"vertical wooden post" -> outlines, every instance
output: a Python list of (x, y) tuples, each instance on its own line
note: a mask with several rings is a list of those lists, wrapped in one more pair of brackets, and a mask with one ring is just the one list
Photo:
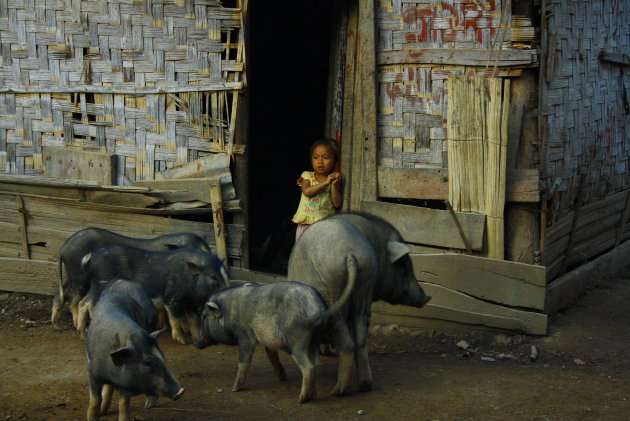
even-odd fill
[(220, 183), (211, 185), (211, 203), (213, 214), (213, 220), (215, 239), (215, 250), (218, 257), (223, 260), (225, 268), (228, 269), (226, 238), (223, 215), (223, 211), (221, 187)]
[(16, 198), (16, 203), (19, 216), (20, 226), (21, 240), (23, 252), (24, 257), (30, 260), (30, 252), (28, 242), (27, 230), (26, 211), (24, 208), (24, 205), (22, 197), (18, 195)]

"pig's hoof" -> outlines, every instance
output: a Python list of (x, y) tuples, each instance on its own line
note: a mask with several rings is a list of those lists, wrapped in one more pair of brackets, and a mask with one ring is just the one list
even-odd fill
[(173, 333), (172, 336), (173, 339), (177, 342), (181, 344), (186, 345), (187, 344), (185, 339), (184, 336), (180, 333), (181, 334), (177, 334)]
[(331, 395), (336, 396), (342, 396), (351, 392), (352, 391), (351, 386), (347, 386), (343, 387), (339, 385), (336, 385), (331, 392)]
[(359, 389), (361, 392), (365, 392), (373, 390), (373, 386), (372, 383), (368, 382), (362, 382)]
[(144, 407), (147, 408), (153, 408), (157, 406), (157, 397), (151, 396), (147, 396), (146, 398)]
[(298, 403), (305, 403), (314, 399), (317, 396), (313, 393), (309, 393), (311, 394), (300, 395), (298, 401)]

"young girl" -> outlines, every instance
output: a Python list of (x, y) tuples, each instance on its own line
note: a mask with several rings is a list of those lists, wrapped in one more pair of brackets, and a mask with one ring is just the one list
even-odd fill
[(297, 183), (302, 193), (298, 209), (292, 220), (298, 224), (296, 232), (296, 241), (307, 227), (313, 223), (335, 213), (337, 209), (341, 207), (343, 200), (341, 189), (341, 174), (334, 171), (338, 161), (338, 147), (337, 142), (331, 139), (321, 139), (314, 142), (309, 150), (313, 171), (304, 171)]

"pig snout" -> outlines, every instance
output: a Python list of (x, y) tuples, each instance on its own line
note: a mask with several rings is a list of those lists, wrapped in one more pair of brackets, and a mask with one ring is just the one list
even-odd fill
[(203, 349), (207, 347), (207, 346), (202, 339), (200, 335), (199, 337), (197, 337), (193, 343), (196, 348), (199, 349)]

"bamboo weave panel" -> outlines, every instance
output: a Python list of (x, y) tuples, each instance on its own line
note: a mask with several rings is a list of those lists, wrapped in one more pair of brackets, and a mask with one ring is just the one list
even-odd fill
[(236, 99), (243, 80), (244, 58), (241, 1), (233, 1), (235, 8), (225, 8), (218, 1), (190, 0), (171, 2), (139, 2), (59, 0), (43, 3), (10, 1), (0, 3), (0, 173), (38, 174), (42, 167), (42, 148), (50, 145), (82, 148), (117, 154), (119, 158), (117, 181), (152, 178), (154, 173), (195, 159), (211, 152), (240, 152), (232, 143), (236, 113)]
[[(520, 75), (520, 68), (494, 68), (490, 61), (486, 67), (404, 64), (379, 66), (378, 82), (379, 86), (378, 135), (379, 140), (378, 165), (384, 167), (405, 168), (434, 167), (444, 168), (448, 166), (446, 119), (448, 96), (447, 80), (449, 76), (474, 76), (513, 77)], [(465, 3), (451, 0), (438, 3), (414, 2), (394, 0), (387, 2), (379, 2), (377, 9), (377, 27), (380, 42), (378, 46), (379, 52), (402, 50), (420, 51), (424, 49), (493, 49), (525, 47), (534, 40), (534, 28), (529, 18), (511, 14), (511, 4), (498, 1), (480, 1)]]
[[(575, 209), (576, 203), (594, 203), (630, 187), (630, 120), (624, 108), (624, 100), (630, 93), (630, 71), (620, 65), (601, 61), (598, 57), (601, 51), (630, 54), (630, 1), (600, 1), (578, 2), (563, 0), (547, 1), (543, 13), (547, 18), (547, 30), (542, 35), (542, 44), (549, 50), (545, 68), (542, 74), (540, 111), (543, 123), (543, 165), (541, 169), (546, 187), (548, 204), (548, 224), (553, 225)], [(588, 178), (579, 192), (580, 177), (588, 174)]]

